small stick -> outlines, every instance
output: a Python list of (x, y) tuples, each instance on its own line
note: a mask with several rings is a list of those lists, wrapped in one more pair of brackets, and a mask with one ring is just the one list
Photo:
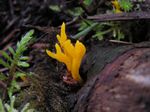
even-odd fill
[(5, 90), (7, 86), (4, 82), (0, 80), (0, 87), (4, 88)]

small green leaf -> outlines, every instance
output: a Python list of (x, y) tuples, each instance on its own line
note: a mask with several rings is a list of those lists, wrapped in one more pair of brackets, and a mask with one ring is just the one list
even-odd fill
[(13, 54), (11, 55), (15, 55), (15, 52), (13, 48), (11, 47), (8, 48), (8, 50)]
[(69, 8), (66, 12), (71, 15), (75, 17), (79, 16), (84, 12), (82, 8), (80, 7), (75, 7), (77, 8), (70, 9)]
[(27, 49), (27, 45), (28, 45), (30, 40), (31, 40), (33, 36), (32, 36), (34, 32), (34, 30), (30, 30), (30, 31), (26, 33), (24, 37), (22, 37), (21, 41), (17, 43), (17, 47), (15, 55), (15, 58), (17, 58), (21, 56), (23, 52)]
[(14, 109), (15, 96), (12, 96), (10, 99), (11, 103), (10, 101), (10, 105), (11, 109), (9, 109), (13, 111)]
[(8, 94), (10, 98), (13, 94), (15, 90), (20, 90), (20, 87), (16, 81), (17, 80), (12, 80), (11, 85), (8, 89), (7, 87), (8, 91)]
[(27, 74), (19, 72), (16, 72), (15, 78), (16, 77), (17, 78), (26, 76)]
[(0, 112), (5, 112), (4, 107), (4, 106), (1, 99), (0, 100)]
[(20, 87), (16, 81), (14, 81), (16, 80), (12, 81), (12, 84), (15, 89), (19, 90), (20, 88)]
[(82, 31), (93, 24), (94, 24), (94, 22), (89, 20), (83, 20), (80, 24), (80, 28), (77, 30)]
[(57, 5), (50, 5), (49, 8), (55, 12), (60, 12), (61, 10), (59, 6)]
[(20, 60), (25, 61), (29, 60), (29, 57), (27, 56), (22, 56), (21, 55)]
[(99, 32), (97, 33), (91, 37), (95, 38), (98, 38), (99, 40), (103, 40), (103, 33), (101, 32)]
[(21, 111), (22, 112), (28, 112), (28, 109), (30, 104), (28, 102), (23, 108)]
[(118, 37), (117, 35), (117, 40), (119, 40), (124, 39), (125, 35), (124, 37), (124, 33), (119, 30), (117, 32)]
[(0, 73), (0, 80), (6, 80), (8, 78), (4, 75), (6, 74)]
[(5, 58), (9, 61), (12, 62), (12, 58), (4, 51), (0, 51), (0, 52), (4, 58)]
[(0, 65), (2, 65), (7, 68), (11, 67), (10, 66), (9, 64), (1, 59), (0, 60)]
[(92, 0), (84, 0), (84, 2), (83, 3), (88, 6), (92, 3)]
[(19, 61), (17, 65), (21, 67), (29, 67), (29, 64), (27, 62)]
[(84, 30), (80, 32), (72, 37), (73, 39), (77, 39), (81, 37), (81, 36), (85, 36), (86, 35), (95, 27), (100, 23), (93, 23), (92, 25), (88, 27)]
[(7, 112), (18, 112), (14, 107), (15, 100), (15, 96), (11, 96), (10, 99), (10, 104), (8, 104), (6, 103), (5, 105)]

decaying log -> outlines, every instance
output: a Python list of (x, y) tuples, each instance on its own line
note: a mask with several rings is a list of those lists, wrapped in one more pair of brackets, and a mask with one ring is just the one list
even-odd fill
[[(86, 82), (84, 86), (80, 89), (78, 93), (77, 102), (74, 107), (73, 112), (136, 112), (149, 112), (150, 110), (150, 75), (150, 43), (143, 43), (138, 45), (114, 48), (109, 49), (96, 46), (93, 50), (93, 52), (89, 53), (87, 57), (87, 63), (94, 62), (94, 64), (91, 64), (89, 68), (88, 69), (88, 74), (87, 72), (88, 77)], [(93, 58), (91, 58), (95, 55), (97, 55)]]

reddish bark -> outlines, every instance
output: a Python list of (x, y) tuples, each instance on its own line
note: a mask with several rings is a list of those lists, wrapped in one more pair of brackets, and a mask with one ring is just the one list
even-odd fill
[(87, 81), (87, 82), (83, 88), (79, 91), (77, 103), (74, 109), (74, 112), (136, 112), (146, 112), (150, 111), (150, 80), (150, 48), (146, 48), (143, 47), (139, 48), (135, 48), (126, 52), (117, 58), (112, 62), (106, 65), (102, 71), (97, 75), (91, 79)]

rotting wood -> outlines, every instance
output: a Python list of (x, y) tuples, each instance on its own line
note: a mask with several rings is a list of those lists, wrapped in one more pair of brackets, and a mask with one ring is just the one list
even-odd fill
[[(73, 111), (74, 112), (109, 112), (107, 111), (113, 112), (117, 112), (121, 111), (126, 112), (145, 112), (150, 111), (149, 108), (150, 104), (149, 106), (150, 90), (150, 58), (150, 43), (148, 42), (147, 44), (145, 43), (134, 45), (138, 47), (132, 47), (128, 49), (124, 52), (119, 55), (115, 58), (114, 58), (112, 62), (107, 63), (102, 70), (99, 67), (100, 71), (101, 72), (97, 72), (99, 70), (97, 70), (90, 72), (92, 76), (96, 71), (97, 73), (97, 75), (88, 77), (87, 79), (88, 79), (85, 85), (79, 90), (78, 95), (77, 102)], [(95, 65), (101, 61), (97, 61), (99, 56), (101, 55), (99, 54), (98, 55), (95, 60), (95, 64), (88, 70), (97, 68), (96, 67)]]

